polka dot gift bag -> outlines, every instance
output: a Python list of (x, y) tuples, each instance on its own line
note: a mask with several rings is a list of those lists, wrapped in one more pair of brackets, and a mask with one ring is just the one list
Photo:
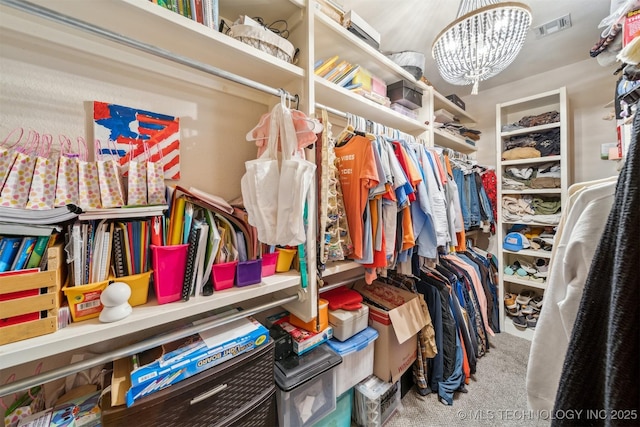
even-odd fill
[(40, 210), (45, 210), (53, 208), (55, 199), (55, 193), (58, 165), (58, 156), (51, 152), (51, 147), (53, 139), (51, 135), (47, 134), (42, 136), (34, 167), (33, 177), (26, 206), (27, 209)]
[(146, 162), (147, 180), (147, 201), (149, 205), (162, 204), (166, 204), (165, 191), (164, 160), (162, 149), (156, 144), (158, 152), (152, 155), (147, 143), (145, 141), (145, 151), (148, 157)]
[(99, 181), (99, 194), (101, 203), (103, 208), (112, 208), (124, 206), (124, 193), (122, 181), (120, 164), (118, 160), (120, 155), (114, 142), (111, 141), (107, 144), (108, 148), (101, 145), (100, 141), (96, 139), (96, 162)]
[(86, 143), (83, 138), (78, 138), (78, 144), (81, 148), (80, 156), (78, 160), (78, 205), (82, 210), (102, 208), (98, 168), (97, 161), (88, 161), (88, 151)]
[(17, 144), (13, 149), (17, 152), (16, 157), (9, 171), (5, 182), (0, 193), (0, 206), (14, 208), (25, 208), (28, 198), (36, 160), (35, 152), (37, 151), (39, 140), (39, 134), (34, 131), (30, 131), (29, 136), (25, 144)]
[[(6, 138), (0, 144), (0, 190), (1, 190), (16, 158), (17, 152), (14, 147), (19, 144), (22, 139), (24, 132), (23, 128), (16, 128), (8, 134)], [(12, 144), (8, 141), (16, 131), (20, 131), (17, 137), (17, 141)]]
[[(131, 206), (138, 205), (147, 205), (147, 164), (144, 160), (144, 156), (143, 152), (138, 158), (134, 157), (134, 152), (138, 150), (135, 146), (130, 145), (129, 151), (127, 155), (128, 159), (127, 188), (127, 205)], [(138, 143), (142, 145), (143, 143), (138, 141)]]
[(54, 207), (62, 207), (71, 204), (78, 205), (79, 197), (78, 168), (78, 162), (79, 154), (72, 151), (71, 144), (71, 140), (67, 137), (62, 135), (59, 137), (60, 143), (60, 155), (58, 159), (57, 174), (55, 193)]

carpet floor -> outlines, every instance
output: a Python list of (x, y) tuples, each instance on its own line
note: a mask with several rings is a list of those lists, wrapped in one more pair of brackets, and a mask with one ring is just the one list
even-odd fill
[(525, 383), (526, 369), (531, 342), (507, 333), (500, 333), (490, 339), (490, 351), (478, 360), (476, 373), (467, 386), (468, 393), (455, 393), (453, 406), (449, 406), (439, 403), (436, 392), (426, 396), (419, 395), (413, 387), (402, 400), (401, 406), (385, 424), (385, 427), (467, 426), (549, 426), (548, 413), (532, 411), (527, 408), (527, 399)]

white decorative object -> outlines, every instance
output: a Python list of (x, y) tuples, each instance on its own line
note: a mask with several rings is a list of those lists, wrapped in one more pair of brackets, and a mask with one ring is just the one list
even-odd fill
[(113, 282), (102, 292), (100, 298), (103, 308), (98, 319), (105, 323), (114, 322), (125, 318), (132, 312), (132, 308), (128, 301), (131, 295), (131, 290), (128, 284), (123, 282)]
[(513, 2), (500, 3), (499, 0), (461, 0), (456, 19), (439, 33), (432, 46), (432, 55), (444, 80), (452, 84), (459, 85), (473, 84), (472, 94), (477, 94), (479, 82), (495, 76), (513, 62), (525, 41), (532, 19), (529, 7), (521, 3)]

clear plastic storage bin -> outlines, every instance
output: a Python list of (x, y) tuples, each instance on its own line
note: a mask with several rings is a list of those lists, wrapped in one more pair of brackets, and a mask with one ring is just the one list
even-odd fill
[(327, 344), (342, 357), (342, 363), (335, 368), (336, 374), (336, 394), (341, 395), (346, 391), (353, 387), (361, 381), (372, 375), (374, 363), (374, 341), (378, 336), (378, 332), (370, 326), (343, 342), (333, 339), (329, 340)]

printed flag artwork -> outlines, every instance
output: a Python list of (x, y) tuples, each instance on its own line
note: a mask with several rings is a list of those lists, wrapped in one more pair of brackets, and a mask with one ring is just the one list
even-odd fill
[[(113, 144), (105, 144), (110, 140), (115, 142), (118, 160), (125, 175), (127, 174), (129, 160), (142, 161), (163, 162), (165, 179), (180, 179), (180, 135), (179, 118), (114, 104), (94, 101), (94, 138), (102, 142), (101, 155), (113, 154)], [(147, 146), (147, 152), (145, 152), (145, 141)]]

